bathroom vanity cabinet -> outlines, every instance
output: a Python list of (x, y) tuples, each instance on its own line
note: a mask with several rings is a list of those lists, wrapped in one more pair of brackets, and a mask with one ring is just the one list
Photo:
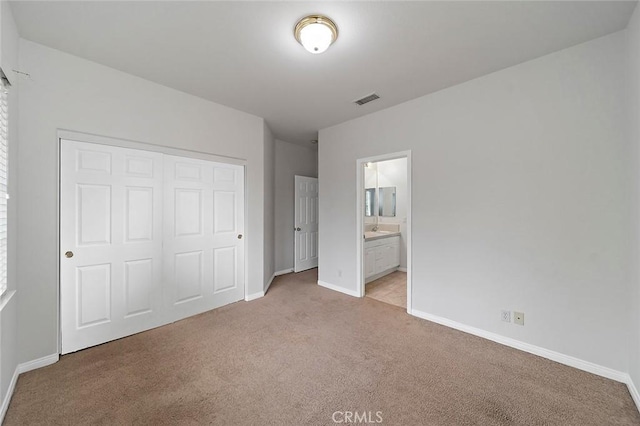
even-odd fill
[(369, 282), (379, 278), (397, 270), (400, 264), (400, 235), (392, 235), (394, 236), (379, 237), (365, 241), (364, 246), (364, 254), (365, 282)]

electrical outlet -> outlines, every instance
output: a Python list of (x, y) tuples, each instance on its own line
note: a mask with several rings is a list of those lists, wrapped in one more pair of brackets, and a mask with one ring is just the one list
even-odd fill
[(515, 312), (514, 310), (514, 323), (520, 325), (524, 326), (524, 313), (520, 312)]
[(507, 310), (502, 310), (501, 313), (501, 320), (504, 322), (511, 322), (511, 312)]

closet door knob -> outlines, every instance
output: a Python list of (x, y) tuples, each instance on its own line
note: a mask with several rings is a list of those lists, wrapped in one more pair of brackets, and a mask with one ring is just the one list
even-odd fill
[(67, 251), (65, 254), (66, 257), (68, 258), (72, 258), (74, 255), (75, 254), (71, 251)]
[(238, 234), (237, 238), (240, 239), (244, 238), (243, 237), (243, 235), (242, 234)]

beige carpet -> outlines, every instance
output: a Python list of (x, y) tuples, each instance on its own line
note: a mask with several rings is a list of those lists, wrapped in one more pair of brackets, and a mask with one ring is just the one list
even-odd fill
[[(406, 315), (403, 309), (368, 298), (358, 299), (315, 286), (315, 270), (277, 278), (266, 297), (248, 303), (240, 302), (174, 324), (62, 357), (57, 364), (21, 375), (6, 417), (6, 425), (60, 424), (198, 424), (239, 425), (332, 425), (333, 412), (372, 412), (369, 420), (378, 420), (375, 413), (379, 411), (384, 425), (609, 425), (640, 424), (640, 418), (625, 385)], [(335, 420), (343, 420), (345, 414), (337, 413)]]

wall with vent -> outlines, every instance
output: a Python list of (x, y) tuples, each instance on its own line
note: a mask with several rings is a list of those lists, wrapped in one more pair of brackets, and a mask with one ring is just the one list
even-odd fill
[[(628, 303), (631, 262), (628, 255), (631, 228), (630, 165), (626, 129), (624, 33), (620, 32), (564, 50), (320, 131), (319, 154), (320, 201), (319, 279), (348, 293), (356, 292), (356, 237), (356, 159), (407, 150), (412, 150), (413, 313), (470, 328), (591, 363), (612, 375), (628, 371)], [(500, 321), (500, 310), (525, 312), (525, 326)]]

